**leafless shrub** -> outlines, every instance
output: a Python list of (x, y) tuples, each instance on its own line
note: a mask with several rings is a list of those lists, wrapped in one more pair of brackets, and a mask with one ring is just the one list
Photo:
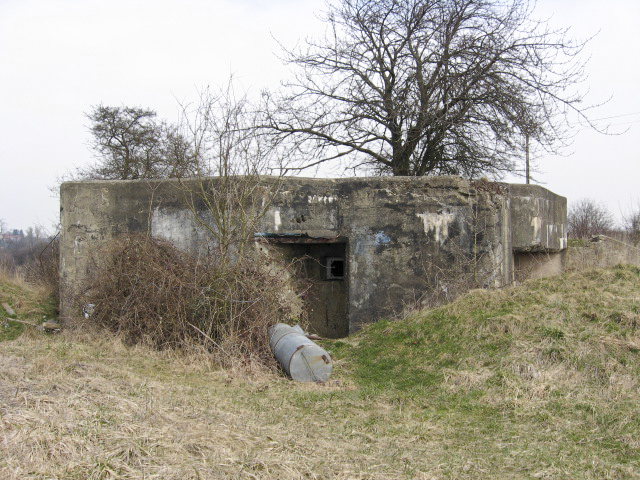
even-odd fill
[(429, 255), (424, 257), (421, 263), (425, 278), (431, 279), (431, 287), (420, 297), (416, 309), (431, 308), (450, 303), (460, 296), (474, 289), (487, 287), (488, 277), (482, 266), (485, 253), (476, 251), (470, 253), (461, 248), (450, 247), (448, 255), (443, 258)]
[(623, 220), (624, 228), (631, 242), (635, 245), (640, 244), (640, 202), (636, 209), (632, 209), (629, 213), (623, 215)]
[(46, 288), (53, 297), (56, 304), (59, 302), (59, 255), (60, 247), (58, 234), (52, 237), (48, 243), (42, 243), (34, 250), (33, 254), (23, 268), (25, 278), (28, 282), (37, 284)]
[(567, 221), (568, 232), (571, 237), (576, 238), (589, 238), (595, 235), (606, 234), (610, 232), (614, 226), (613, 214), (603, 205), (591, 199), (581, 199), (571, 205), (568, 212)]
[[(255, 114), (245, 95), (236, 95), (231, 78), (228, 87), (216, 90), (204, 89), (197, 103), (182, 105), (182, 119), (174, 130), (180, 151), (171, 157), (176, 164), (170, 175), (140, 174), (134, 167), (145, 164), (120, 152), (117, 160), (128, 169), (126, 175), (118, 173), (117, 178), (145, 178), (177, 176), (175, 184), (184, 207), (190, 210), (195, 227), (202, 233), (202, 241), (189, 253), (178, 250), (173, 245), (144, 236), (131, 236), (113, 240), (96, 257), (95, 271), (83, 297), (71, 300), (69, 304), (95, 304), (92, 320), (122, 334), (128, 342), (149, 344), (160, 349), (193, 347), (211, 352), (224, 364), (240, 359), (269, 363), (272, 357), (268, 349), (267, 327), (280, 321), (288, 321), (302, 314), (290, 275), (283, 274), (287, 266), (274, 266), (275, 260), (257, 252), (252, 246), (257, 223), (265, 214), (281, 183), (278, 178), (262, 179), (261, 174), (270, 173), (270, 164), (277, 155), (278, 144), (257, 130)], [(120, 129), (122, 116), (139, 114), (141, 123), (132, 141), (140, 143), (140, 152), (158, 147), (152, 111), (109, 110), (103, 108), (100, 112), (116, 117), (115, 128)], [(108, 157), (113, 148), (110, 130), (99, 131), (108, 141), (99, 152)], [(149, 206), (150, 212), (154, 201), (152, 195)], [(105, 123), (98, 117), (96, 124)]]
[(230, 366), (238, 362), (258, 362), (269, 365), (273, 362), (269, 349), (267, 331), (268, 326), (281, 321), (291, 321), (299, 312), (289, 277), (270, 267), (256, 255), (246, 255), (235, 262), (220, 261), (214, 256), (201, 260), (181, 251), (170, 244), (143, 236), (129, 236), (113, 241), (102, 255), (104, 261), (96, 266), (97, 271), (83, 298), (85, 304), (94, 304), (91, 320), (123, 336), (126, 341), (133, 343), (147, 343), (159, 349), (174, 348), (185, 349), (200, 348), (212, 353), (223, 366)]
[(0, 271), (4, 272), (10, 275), (15, 273), (16, 269), (15, 258), (9, 253), (1, 250), (0, 255)]
[(454, 275), (453, 271), (444, 269), (436, 265), (429, 265), (430, 268), (425, 268), (425, 272), (433, 272), (434, 284), (433, 288), (427, 291), (420, 299), (418, 305), (412, 310), (419, 310), (423, 308), (432, 308), (449, 303), (459, 296), (462, 293), (475, 288), (475, 285), (468, 275)]
[[(264, 134), (258, 126), (260, 122), (259, 113), (255, 111), (245, 93), (238, 93), (232, 76), (225, 87), (217, 89), (205, 89), (200, 92), (198, 102), (193, 105), (182, 105), (181, 134), (192, 146), (194, 162), (184, 176), (189, 178), (188, 182), (180, 181), (183, 201), (191, 211), (194, 219), (216, 246), (223, 260), (233, 256), (242, 256), (245, 246), (250, 244), (259, 220), (265, 215), (274, 196), (280, 190), (282, 173), (281, 164), (285, 161), (277, 139)], [(279, 172), (279, 176), (263, 182), (261, 175)], [(210, 181), (215, 176), (215, 182)]]
[[(468, 217), (461, 218), (458, 227), (468, 238), (468, 245), (447, 242), (445, 249), (435, 254), (423, 254), (419, 262), (425, 279), (429, 279), (430, 286), (408, 310), (430, 308), (449, 303), (471, 290), (479, 288), (492, 288), (502, 286), (504, 282), (501, 269), (494, 266), (507, 260), (498, 256), (487, 241), (487, 232), (491, 227), (491, 209), (486, 209), (477, 201), (471, 204), (471, 211)], [(483, 189), (489, 188), (481, 183), (476, 188)], [(492, 184), (495, 188), (499, 188), (499, 184)]]

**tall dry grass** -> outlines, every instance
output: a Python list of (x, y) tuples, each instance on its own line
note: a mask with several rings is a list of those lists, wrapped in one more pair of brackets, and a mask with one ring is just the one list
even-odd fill
[[(9, 304), (17, 314), (18, 318), (28, 321), (37, 321), (41, 322), (45, 316), (51, 319), (54, 317), (57, 306), (51, 287), (47, 282), (37, 282), (30, 279), (22, 270), (0, 268), (0, 300)], [(4, 316), (7, 312), (0, 308), (0, 317)]]
[(59, 300), (59, 243), (56, 236), (49, 241), (39, 241), (33, 245), (22, 249), (26, 251), (20, 254), (24, 256), (19, 263), (16, 259), (16, 252), (10, 249), (0, 249), (0, 296), (10, 303), (17, 304), (14, 308), (19, 309), (20, 316), (24, 320), (36, 311), (46, 310), (46, 315), (51, 319), (56, 316)]

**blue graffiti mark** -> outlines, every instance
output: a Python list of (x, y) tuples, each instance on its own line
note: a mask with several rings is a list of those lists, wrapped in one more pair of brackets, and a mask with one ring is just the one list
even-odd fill
[(375, 234), (375, 244), (377, 245), (381, 245), (388, 244), (392, 242), (392, 239), (382, 231)]

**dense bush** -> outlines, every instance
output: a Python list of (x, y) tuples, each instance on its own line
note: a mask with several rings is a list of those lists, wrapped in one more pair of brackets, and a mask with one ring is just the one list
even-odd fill
[(121, 334), (129, 342), (150, 344), (157, 348), (203, 348), (217, 356), (223, 364), (236, 361), (258, 361), (269, 365), (273, 362), (268, 343), (267, 329), (269, 325), (280, 322), (298, 321), (301, 310), (298, 296), (295, 292), (285, 266), (275, 266), (273, 261), (258, 253), (233, 262), (220, 257), (208, 256), (203, 259), (184, 253), (168, 243), (142, 236), (133, 236), (114, 240), (101, 256), (103, 260), (96, 267), (96, 272), (83, 298), (84, 304), (93, 304), (91, 318), (95, 322)]

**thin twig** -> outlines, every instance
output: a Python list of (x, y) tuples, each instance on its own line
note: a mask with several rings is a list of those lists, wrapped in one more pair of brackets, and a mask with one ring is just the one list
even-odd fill
[(39, 328), (40, 326), (29, 322), (17, 319), (5, 317), (1, 317), (3, 318), (5, 322), (10, 322), (8, 321), (16, 322), (30, 326), (35, 328)]

